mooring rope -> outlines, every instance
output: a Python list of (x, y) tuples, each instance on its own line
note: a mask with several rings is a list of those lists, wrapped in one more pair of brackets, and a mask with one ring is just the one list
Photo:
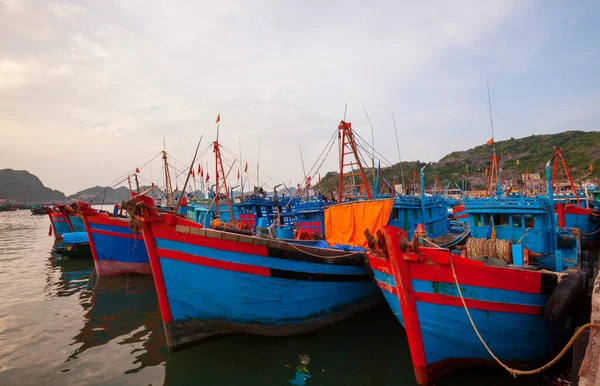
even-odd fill
[(575, 342), (581, 333), (585, 330), (592, 327), (600, 327), (600, 323), (588, 323), (580, 327), (566, 345), (556, 357), (546, 364), (538, 368), (531, 370), (522, 370), (514, 369), (505, 364), (497, 357), (495, 355), (486, 343), (479, 332), (472, 318), (461, 291), (454, 267), (452, 258), (450, 258), (450, 264), (452, 271), (454, 280), (464, 308), (472, 326), (479, 339), (488, 352), (497, 363), (515, 377), (519, 375), (532, 375), (537, 374), (547, 369), (558, 362), (568, 351)]
[[(331, 256), (323, 256), (314, 254), (307, 251), (296, 246), (292, 243), (287, 242), (286, 244), (287, 244), (301, 252), (314, 257), (321, 258), (328, 258)], [(362, 253), (363, 252), (356, 251), (358, 252), (352, 252), (347, 254), (332, 256), (330, 257), (341, 258), (348, 257)]]

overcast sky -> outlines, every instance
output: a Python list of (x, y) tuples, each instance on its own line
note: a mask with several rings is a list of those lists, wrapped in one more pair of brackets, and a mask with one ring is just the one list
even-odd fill
[[(375, 129), (375, 147), (393, 163), (398, 160), (390, 109), (394, 109), (403, 159), (436, 161), (450, 151), (463, 150), (486, 142), (490, 136), (486, 81), (490, 80), (496, 139), (575, 129), (594, 130), (600, 129), (600, 1), (441, 1), (437, 2), (278, 1), (50, 1), (0, 0), (0, 168), (26, 169), (40, 177), (45, 185), (69, 194), (94, 185), (106, 185), (125, 172), (136, 168), (161, 150), (164, 137), (168, 151), (180, 160), (190, 160), (198, 137), (204, 133), (203, 149), (215, 138), (215, 117), (221, 113), (221, 143), (237, 154), (241, 137), (243, 158), (256, 162), (259, 137), (261, 142), (260, 169), (278, 181), (299, 181), (302, 175), (298, 144), (299, 136), (307, 166), (315, 160), (342, 117), (348, 102), (347, 118), (360, 135), (370, 139), (370, 129), (361, 104), (362, 97)], [(337, 153), (330, 156), (323, 171), (337, 168)]]

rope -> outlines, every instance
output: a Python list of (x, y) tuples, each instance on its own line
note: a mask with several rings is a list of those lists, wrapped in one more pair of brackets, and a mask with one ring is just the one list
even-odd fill
[(599, 229), (593, 232), (589, 233), (580, 232), (580, 235), (582, 235), (586, 236), (595, 234), (599, 232), (600, 232), (600, 227)]
[(532, 375), (537, 374), (547, 369), (558, 362), (568, 351), (583, 331), (588, 328), (595, 327), (600, 327), (600, 323), (588, 323), (580, 327), (566, 345), (556, 357), (546, 364), (533, 370), (522, 370), (514, 369), (505, 364), (498, 358), (494, 354), (484, 340), (478, 330), (471, 316), (468, 308), (462, 294), (455, 271), (452, 258), (450, 258), (450, 264), (452, 271), (454, 280), (464, 308), (472, 326), (479, 339), (488, 352), (497, 363), (515, 377), (519, 375)]
[(509, 240), (493, 239), (471, 238), (466, 242), (467, 256), (470, 257), (492, 257), (502, 259), (512, 264), (511, 247), (512, 242)]
[[(301, 252), (311, 256), (319, 258), (323, 258), (327, 256), (324, 256), (313, 254), (305, 250), (298, 247), (291, 243), (285, 243), (287, 244)], [(352, 252), (352, 253), (336, 256), (334, 257), (338, 258), (342, 258), (352, 256), (357, 254), (361, 252)]]

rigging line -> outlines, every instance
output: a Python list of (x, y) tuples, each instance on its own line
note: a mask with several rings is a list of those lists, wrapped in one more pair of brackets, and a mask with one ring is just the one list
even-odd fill
[[(315, 166), (317, 165), (319, 161), (326, 149), (330, 146), (330, 142), (335, 144), (335, 137), (339, 129), (337, 128), (336, 128), (325, 146), (317, 158), (312, 166), (309, 170), (308, 174), (310, 175)], [(326, 159), (329, 153), (329, 150), (325, 156), (325, 160)], [(323, 163), (323, 161), (321, 161), (321, 166)]]
[[(360, 141), (356, 141), (357, 147), (361, 148), (362, 149), (366, 152), (368, 153), (368, 151), (369, 150), (365, 149), (363, 142), (360, 142), (365, 140), (360, 139), (362, 140)], [(376, 159), (381, 162), (384, 163), (385, 166), (393, 166), (386, 158), (381, 159), (377, 157)], [(362, 155), (361, 156), (362, 158)]]
[[(382, 159), (379, 160), (385, 160), (389, 165), (393, 165), (391, 162), (375, 149), (374, 148), (374, 152)], [(370, 147), (370, 146), (367, 141), (362, 138), (358, 133), (353, 131), (354, 135), (356, 135), (356, 136)]]
[(396, 140), (398, 153), (400, 166), (402, 184), (403, 188), (405, 186), (403, 169), (401, 155), (399, 141), (398, 137), (396, 124), (393, 109), (391, 109), (392, 116), (395, 133)]
[(326, 155), (325, 156), (322, 160), (321, 163), (317, 169), (312, 176), (314, 178), (320, 170), (322, 166), (326, 160), (331, 150), (335, 144), (335, 141), (332, 141), (330, 145)]
[(375, 157), (374, 152), (375, 147), (374, 144), (374, 129), (371, 121), (362, 98), (361, 99), (361, 103), (366, 116), (368, 121), (371, 128), (372, 138), (372, 150), (373, 148), (372, 155), (372, 162), (373, 176), (373, 180), (375, 176), (375, 168), (374, 161)]

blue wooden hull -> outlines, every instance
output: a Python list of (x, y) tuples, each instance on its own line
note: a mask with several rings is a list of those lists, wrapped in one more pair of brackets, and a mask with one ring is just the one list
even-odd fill
[[(189, 221), (178, 218), (174, 220), (178, 226), (152, 222), (144, 224), (144, 237), (148, 248), (169, 348), (176, 349), (214, 335), (238, 333), (278, 336), (307, 332), (334, 322), (363, 310), (382, 300), (378, 290), (369, 278), (363, 263), (364, 254), (335, 251), (301, 246), (290, 247), (287, 243), (202, 229)], [(320, 252), (325, 258), (315, 257)]]
[(98, 212), (86, 206), (81, 205), (96, 269), (98, 276), (107, 276), (130, 273), (141, 274), (151, 274), (149, 258), (142, 236), (134, 234), (128, 225), (128, 220), (109, 216)]
[[(477, 364), (495, 364), (494, 360), (475, 332), (475, 326), (491, 351), (503, 362), (510, 365), (537, 364), (550, 358), (560, 350), (566, 342), (572, 319), (569, 315), (559, 322), (552, 322), (543, 317), (543, 311), (551, 293), (558, 283), (557, 278), (553, 273), (538, 271), (484, 266), (481, 262), (453, 255), (448, 250), (422, 247), (418, 253), (411, 251), (401, 252), (398, 237), (406, 237), (390, 227), (384, 227), (383, 233), (388, 252), (372, 251), (367, 255), (376, 281), (392, 311), (406, 330), (418, 384), (428, 384), (444, 372), (459, 367)], [(455, 280), (459, 282), (463, 297), (474, 323), (469, 320), (460, 296)]]
[[(471, 316), (480, 333), (495, 355), (506, 363), (534, 363), (548, 358), (561, 348), (566, 337), (568, 325), (550, 322), (540, 314), (536, 315), (497, 311), (470, 309)], [(459, 358), (467, 363), (471, 360), (488, 361), (493, 360), (477, 336), (461, 303), (459, 306), (434, 304), (417, 300), (416, 305), (428, 367), (444, 361), (452, 361)], [(543, 307), (549, 295), (540, 295), (472, 286), (460, 286), (465, 298), (516, 305), (522, 305)], [(431, 281), (411, 280), (416, 293), (440, 293), (450, 296), (458, 297), (456, 285)], [(384, 290), (384, 295), (388, 304), (400, 322), (404, 325), (398, 295)], [(395, 289), (393, 276), (375, 271), (377, 283), (387, 283)]]

